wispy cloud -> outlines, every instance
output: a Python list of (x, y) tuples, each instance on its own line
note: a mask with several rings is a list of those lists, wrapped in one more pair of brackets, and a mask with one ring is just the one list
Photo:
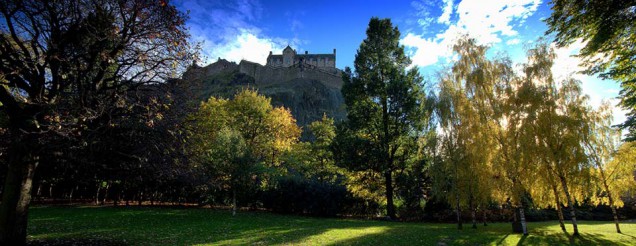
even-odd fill
[(287, 18), (287, 22), (288, 20), (290, 30), (295, 34), (304, 28), (304, 23), (300, 20), (307, 14), (303, 11), (288, 11), (284, 13)]
[(521, 43), (521, 40), (517, 38), (512, 38), (514, 39), (511, 39), (507, 41), (506, 42), (507, 45), (515, 45)]
[(179, 9), (190, 12), (190, 19), (187, 24), (190, 29), (193, 41), (202, 43), (202, 50), (203, 60), (200, 62), (205, 64), (215, 61), (218, 57), (237, 62), (243, 59), (264, 64), (270, 50), (280, 50), (288, 44), (296, 44), (295, 40), (288, 40), (277, 37), (271, 37), (264, 34), (262, 29), (257, 24), (261, 18), (264, 10), (261, 3), (257, 0), (210, 1), (206, 0), (184, 0), (176, 3)]
[[(414, 64), (421, 67), (444, 64), (453, 60), (452, 46), (461, 35), (467, 35), (476, 39), (478, 43), (490, 45), (496, 47), (506, 47), (514, 45), (534, 43), (534, 39), (524, 40), (519, 33), (527, 18), (534, 14), (542, 2), (538, 0), (522, 0), (496, 1), (464, 0), (459, 2), (450, 0), (443, 0), (441, 5), (428, 4), (420, 2), (413, 2), (412, 6), (417, 13), (419, 26), (427, 30), (410, 29), (400, 41), (405, 47)], [(557, 48), (553, 45), (556, 55), (552, 69), (554, 77), (557, 81), (572, 77), (581, 81), (583, 93), (589, 95), (589, 102), (592, 107), (598, 108), (604, 100), (608, 100), (613, 105), (614, 123), (620, 123), (624, 121), (626, 111), (616, 106), (619, 86), (615, 81), (605, 81), (598, 78), (580, 73), (583, 69), (580, 58), (575, 56), (583, 46), (579, 41), (567, 47)], [(522, 57), (517, 63), (525, 62)], [(430, 13), (442, 13), (434, 16)], [(431, 33), (431, 29), (438, 31)]]
[[(447, 60), (452, 56), (451, 47), (460, 35), (468, 35), (474, 38), (481, 44), (492, 44), (501, 43), (503, 37), (511, 38), (517, 36), (518, 32), (514, 29), (515, 25), (522, 23), (537, 10), (541, 0), (490, 1), (486, 4), (479, 0), (465, 0), (458, 3), (456, 8), (452, 0), (443, 0), (442, 13), (436, 21), (444, 26), (439, 32), (430, 35), (426, 32), (418, 33), (409, 31), (401, 41), (413, 59), (414, 65), (427, 66), (435, 64), (443, 58)], [(417, 11), (426, 13), (419, 13), (420, 18), (418, 22), (430, 23), (432, 9), (418, 2), (414, 2)]]
[(442, 15), (437, 19), (438, 23), (449, 25), (450, 25), (450, 20), (451, 16), (453, 13), (453, 0), (443, 0), (444, 5), (442, 9)]
[(411, 7), (415, 9), (415, 14), (416, 20), (415, 20), (417, 24), (422, 30), (426, 31), (429, 26), (433, 23), (435, 19), (430, 12), (429, 9), (432, 8), (436, 7), (432, 2), (428, 1), (414, 1), (412, 2), (411, 3)]

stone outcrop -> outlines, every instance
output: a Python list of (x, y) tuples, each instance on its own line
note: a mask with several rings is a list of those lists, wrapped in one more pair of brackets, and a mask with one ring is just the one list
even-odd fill
[(238, 64), (220, 58), (218, 61), (204, 67), (193, 66), (184, 73), (183, 78), (197, 85), (195, 96), (200, 100), (205, 100), (211, 96), (224, 97), (231, 97), (236, 91), (246, 87), (253, 88), (272, 99), (272, 104), (276, 106), (283, 106), (290, 109), (299, 126), (303, 127), (316, 120), (320, 120), (323, 114), (338, 120), (344, 119), (346, 113), (344, 107), (344, 100), (340, 91), (342, 84), (342, 72), (336, 68), (316, 68), (299, 64), (289, 67), (279, 67), (263, 66), (259, 64), (247, 61), (242, 61)]

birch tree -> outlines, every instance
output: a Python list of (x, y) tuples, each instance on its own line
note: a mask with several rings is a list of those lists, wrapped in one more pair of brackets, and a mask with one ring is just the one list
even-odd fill
[[(529, 112), (529, 124), (532, 128), (535, 139), (535, 143), (527, 147), (533, 148), (539, 160), (541, 183), (536, 185), (540, 187), (549, 186), (553, 191), (556, 205), (559, 210), (561, 192), (565, 195), (565, 203), (569, 210), (573, 226), (573, 234), (578, 236), (578, 230), (575, 207), (576, 200), (582, 201), (582, 190), (581, 185), (586, 182), (589, 172), (589, 165), (582, 144), (583, 136), (590, 129), (586, 119), (588, 111), (586, 106), (587, 98), (581, 91), (580, 82), (570, 77), (558, 82), (552, 76), (552, 67), (555, 56), (554, 51), (545, 43), (539, 43), (538, 45), (528, 50), (528, 63), (524, 66), (525, 78), (531, 85), (536, 86), (532, 91), (536, 93), (534, 97), (535, 111)], [(544, 193), (547, 189), (533, 189)], [(559, 186), (561, 191), (557, 191)]]
[(624, 205), (621, 199), (621, 195), (629, 191), (633, 191), (635, 184), (633, 177), (636, 163), (636, 152), (631, 143), (625, 143), (621, 145), (621, 130), (612, 127), (612, 112), (611, 107), (608, 102), (604, 102), (598, 110), (594, 112), (590, 119), (591, 127), (584, 140), (585, 149), (590, 161), (594, 167), (593, 171), (594, 183), (596, 187), (593, 191), (591, 201), (596, 205), (603, 204), (607, 205), (611, 208), (616, 228), (617, 233), (621, 233), (617, 209)]

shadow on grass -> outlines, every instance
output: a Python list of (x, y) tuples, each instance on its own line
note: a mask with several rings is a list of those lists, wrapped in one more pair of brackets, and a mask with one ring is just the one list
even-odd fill
[(97, 239), (88, 238), (76, 239), (68, 238), (66, 239), (59, 239), (37, 240), (32, 240), (27, 243), (28, 246), (79, 246), (90, 245), (111, 246), (120, 246), (129, 245), (124, 241)]
[(636, 240), (636, 236), (628, 235), (630, 234), (620, 233), (621, 234), (631, 238), (634, 240)]
[[(607, 239), (608, 234), (592, 233), (583, 233), (577, 237), (573, 237), (560, 231), (556, 222), (531, 223), (531, 233), (528, 237), (510, 233), (511, 227), (509, 223), (496, 223), (475, 230), (469, 229), (457, 231), (454, 224), (407, 223), (341, 219), (330, 219), (279, 215), (262, 212), (242, 212), (233, 217), (230, 212), (208, 209), (140, 208), (81, 208), (55, 207), (39, 208), (35, 207), (30, 213), (29, 238), (33, 244), (64, 245), (70, 244), (57, 242), (71, 242), (71, 246), (88, 244), (97, 245), (149, 244), (154, 245), (199, 245), (210, 244), (233, 245), (270, 245), (274, 244), (323, 245), (462, 245), (502, 244), (509, 245), (564, 245), (615, 245), (620, 243)], [(634, 236), (624, 234), (626, 239)], [(93, 239), (98, 243), (89, 243)]]

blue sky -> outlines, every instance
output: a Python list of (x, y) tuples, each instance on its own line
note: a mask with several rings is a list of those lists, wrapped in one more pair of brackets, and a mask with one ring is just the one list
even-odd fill
[[(187, 23), (194, 41), (203, 42), (203, 65), (216, 61), (218, 57), (237, 62), (243, 59), (264, 64), (269, 51), (280, 53), (287, 44), (299, 52), (330, 53), (337, 48), (336, 67), (352, 66), (357, 49), (364, 38), (367, 25), (371, 17), (389, 18), (401, 30), (401, 41), (413, 62), (430, 81), (435, 82), (435, 72), (454, 59), (450, 47), (460, 35), (466, 34), (491, 47), (491, 53), (505, 52), (517, 63), (525, 62), (524, 48), (541, 37), (545, 37), (546, 25), (542, 20), (550, 15), (550, 7), (546, 0), (491, 0), (383, 1), (379, 0), (337, 1), (333, 0), (317, 1), (215, 0), (177, 0), (173, 2), (181, 11), (189, 11), (190, 19)], [(581, 81), (584, 92), (590, 96), (590, 103), (597, 107), (603, 100), (610, 100), (614, 105), (618, 102), (615, 98), (620, 88), (614, 81), (603, 81), (593, 77), (579, 74), (578, 59), (572, 56), (582, 46), (578, 42), (569, 47), (557, 49), (558, 57), (552, 70), (558, 79), (571, 74)], [(615, 108), (614, 112), (616, 124), (625, 120), (625, 112)]]

